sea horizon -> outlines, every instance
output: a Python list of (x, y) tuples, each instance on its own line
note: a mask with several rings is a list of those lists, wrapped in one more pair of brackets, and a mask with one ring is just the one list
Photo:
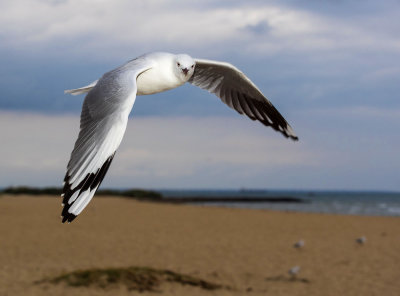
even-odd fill
[[(150, 188), (140, 188), (140, 189), (158, 192), (165, 198), (178, 198), (184, 201), (185, 198), (192, 199), (200, 198), (215, 199), (215, 201), (195, 202), (187, 201), (188, 204), (204, 206), (211, 206), (252, 209), (261, 209), (298, 212), (355, 215), (382, 216), (400, 216), (400, 192), (385, 190), (338, 190), (332, 189), (328, 190), (318, 189), (266, 189), (244, 187), (235, 189), (188, 189), (178, 188), (174, 189)], [(100, 190), (128, 190), (133, 188), (100, 188)], [(252, 201), (246, 202), (246, 199), (252, 199)], [(271, 200), (276, 199), (277, 201), (271, 202)], [(0, 188), (2, 190), (10, 187)], [(295, 202), (290, 202), (290, 200), (295, 200)], [(256, 201), (259, 197), (260, 202)], [(237, 197), (238, 201), (234, 201)]]
[(180, 189), (176, 190), (170, 189), (161, 189), (157, 190), (165, 197), (179, 197), (183, 198), (200, 196), (205, 197), (226, 197), (241, 198), (245, 197), (258, 198), (296, 198), (304, 202), (253, 202), (249, 203), (243, 202), (238, 203), (232, 202), (222, 202), (202, 203), (202, 205), (211, 206), (220, 206), (237, 208), (260, 209), (301, 212), (338, 214), (357, 215), (384, 216), (400, 216), (400, 192), (392, 191), (380, 191), (376, 190), (372, 191), (352, 190), (297, 190), (287, 189), (283, 190), (275, 189), (229, 189)]

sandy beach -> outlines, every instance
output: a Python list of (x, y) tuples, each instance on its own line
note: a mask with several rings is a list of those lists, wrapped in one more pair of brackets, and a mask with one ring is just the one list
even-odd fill
[[(136, 201), (122, 198), (102, 197), (96, 198), (72, 224), (62, 224), (60, 220), (61, 199), (50, 196), (33, 197), (2, 195), (0, 199), (0, 295), (138, 295), (120, 284), (104, 288), (96, 287), (71, 287), (64, 283), (36, 283), (46, 278), (50, 278), (68, 272), (93, 268), (122, 268), (132, 266), (166, 269), (200, 278), (224, 286), (216, 290), (207, 290), (192, 286), (173, 283), (163, 283), (157, 292), (145, 291), (139, 295), (376, 295), (400, 295), (400, 219), (393, 217), (378, 217), (311, 214), (164, 204)], [(288, 271), (292, 266), (301, 266), (297, 277), (289, 276)], [(300, 239), (305, 240), (305, 246), (299, 250), (292, 245)], [(367, 238), (365, 245), (357, 244), (355, 239), (362, 236)]]

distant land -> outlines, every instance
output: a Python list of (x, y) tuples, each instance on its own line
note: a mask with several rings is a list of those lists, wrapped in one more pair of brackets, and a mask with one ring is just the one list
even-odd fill
[[(116, 196), (131, 197), (139, 199), (152, 199), (154, 200), (162, 198), (162, 194), (158, 192), (150, 190), (137, 189), (119, 190), (103, 189), (96, 192), (96, 196)], [(24, 186), (19, 186), (15, 187), (9, 187), (4, 189), (0, 191), (0, 194), (4, 194), (19, 195), (23, 194), (26, 195), (61, 195), (62, 191), (62, 188), (54, 187), (48, 187), (40, 188)]]
[[(171, 196), (165, 197), (160, 192), (152, 190), (138, 189), (117, 190), (115, 189), (101, 189), (96, 192), (96, 196), (114, 196), (131, 198), (141, 200), (172, 203), (222, 203), (226, 202), (245, 203), (275, 202), (286, 203), (300, 203), (309, 202), (301, 198), (288, 196), (264, 197), (255, 197), (250, 194), (247, 196), (234, 197), (226, 196), (203, 196), (177, 197)], [(30, 195), (34, 196), (45, 195), (61, 195), (62, 191), (62, 188), (54, 187), (48, 187), (40, 188), (24, 186), (18, 186), (16, 187), (8, 187), (0, 191), (0, 194), (19, 195)]]

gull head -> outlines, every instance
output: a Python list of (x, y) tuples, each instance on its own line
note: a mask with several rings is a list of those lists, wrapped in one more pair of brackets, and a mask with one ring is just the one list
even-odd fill
[(184, 54), (179, 54), (177, 56), (176, 54), (174, 61), (175, 63), (174, 67), (175, 73), (178, 77), (184, 81), (188, 81), (193, 74), (195, 67), (195, 60), (188, 55)]

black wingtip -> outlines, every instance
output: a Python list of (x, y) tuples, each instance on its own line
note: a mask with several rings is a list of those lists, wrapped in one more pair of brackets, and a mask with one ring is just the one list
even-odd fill
[[(87, 174), (85, 178), (76, 186), (72, 190), (70, 182), (70, 177), (67, 171), (64, 181), (64, 186), (62, 195), (63, 199), (63, 205), (64, 205), (61, 216), (62, 216), (62, 223), (68, 222), (72, 222), (77, 216), (69, 212), (69, 210), (74, 203), (79, 198), (80, 194), (88, 190), (93, 190), (99, 187), (105, 175), (109, 168), (115, 154), (115, 151), (104, 163), (97, 171)], [(72, 202), (69, 200), (73, 194), (78, 191), (79, 191), (78, 197)]]
[(64, 216), (62, 216), (62, 223), (69, 222), (67, 223), (71, 223), (77, 216), (73, 214), (69, 213), (68, 213)]
[(294, 141), (298, 141), (299, 139), (296, 135), (291, 126), (283, 119), (283, 122), (278, 127), (277, 131), (282, 133), (285, 137), (292, 139)]
[(287, 125), (286, 131), (285, 132), (285, 136), (286, 136), (294, 141), (298, 141), (299, 140), (298, 136), (296, 136), (293, 130), (290, 126), (291, 125)]

